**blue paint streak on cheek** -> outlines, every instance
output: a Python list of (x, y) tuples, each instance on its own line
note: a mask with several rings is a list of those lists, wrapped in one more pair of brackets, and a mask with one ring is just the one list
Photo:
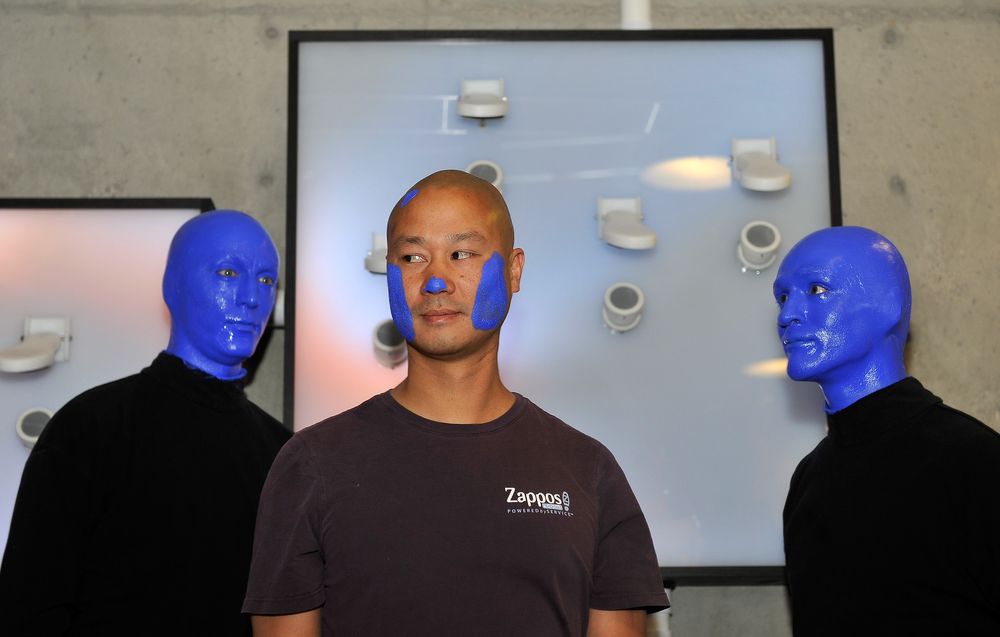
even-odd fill
[(400, 201), (399, 207), (404, 207), (415, 197), (419, 194), (419, 189), (413, 188), (404, 195)]
[(388, 264), (387, 269), (387, 279), (389, 302), (391, 315), (397, 328), (407, 341), (412, 341), (414, 337), (414, 329), (412, 315), (406, 301), (405, 291), (403, 285), (401, 269), (396, 264)]
[(501, 323), (506, 313), (508, 300), (505, 273), (505, 265), (504, 260), (499, 253), (495, 252), (483, 266), (481, 279), (477, 291), (472, 314), (472, 323), (475, 328), (481, 330), (491, 330), (497, 328)]
[(432, 294), (439, 293), (447, 289), (447, 285), (443, 279), (432, 276), (425, 286), (425, 291)]

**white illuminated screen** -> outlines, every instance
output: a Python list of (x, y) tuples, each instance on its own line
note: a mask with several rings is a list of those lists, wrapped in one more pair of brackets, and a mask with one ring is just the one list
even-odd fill
[[(818, 39), (726, 41), (349, 41), (300, 43), (298, 74), (294, 358), (294, 425), (296, 430), (349, 408), (399, 383), (406, 370), (381, 368), (372, 354), (371, 330), (389, 316), (385, 276), (368, 273), (362, 265), (374, 232), (384, 232), (388, 212), (410, 185), (431, 172), (484, 159), (500, 164), (519, 245), (527, 252), (524, 277), (501, 336), (501, 370), (506, 385), (609, 447), (624, 469), (648, 519), (661, 566), (782, 565), (781, 510), (792, 470), (824, 434), (823, 400), (816, 386), (796, 384), (784, 377), (771, 288), (775, 271), (743, 272), (736, 251), (742, 226), (758, 218), (778, 225), (783, 238), (779, 259), (801, 236), (831, 224), (822, 43)], [(732, 137), (761, 138), (776, 137), (780, 162), (793, 172), (791, 189), (768, 193), (748, 191), (732, 181), (729, 159)], [(597, 197), (641, 197), (646, 224), (657, 233), (657, 248), (642, 252), (617, 249), (597, 239)], [(481, 124), (457, 115), (455, 105), (462, 79), (504, 78), (510, 114)], [(602, 298), (609, 284), (631, 281), (644, 291), (646, 302), (640, 326), (624, 334), (611, 334), (601, 319)]]
[(171, 209), (27, 208), (0, 210), (0, 300), (0, 351), (16, 344), (22, 333), (24, 317), (68, 317), (71, 321), (70, 359), (30, 373), (0, 373), (0, 545), (5, 545), (17, 489), (28, 452), (15, 433), (17, 417), (29, 408), (42, 407), (54, 412), (79, 393), (103, 383), (135, 373), (147, 366), (166, 345), (169, 337), (169, 315), (162, 299), (162, 276), (169, 244), (178, 227), (199, 213), (199, 208)]

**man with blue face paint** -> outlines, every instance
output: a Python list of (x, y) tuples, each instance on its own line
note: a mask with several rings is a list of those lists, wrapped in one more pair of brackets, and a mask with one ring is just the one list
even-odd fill
[(514, 232), (504, 199), (490, 183), (461, 171), (442, 171), (425, 178), (399, 200), (388, 220), (388, 294), (391, 314), (408, 343), (408, 376), (397, 387), (295, 435), (275, 461), (262, 495), (245, 611), (254, 614), (255, 636), (367, 637), (404, 634), (410, 637), (453, 635), (502, 636), (641, 637), (646, 634), (646, 614), (667, 606), (648, 526), (621, 469), (607, 449), (506, 388), (500, 378), (497, 357), (501, 327), (521, 279), (525, 253), (514, 245)]
[(818, 382), (825, 394), (829, 433), (800, 463), (792, 478), (784, 512), (785, 549), (794, 634), (800, 635), (1000, 635), (1000, 435), (977, 420), (947, 406), (906, 372), (903, 354), (909, 326), (911, 293), (907, 268), (897, 248), (880, 234), (862, 227), (836, 227), (812, 233), (793, 247), (780, 265), (773, 291), (779, 306), (778, 333), (788, 358), (788, 375), (794, 380)]
[(53, 417), (33, 449), (24, 469), (0, 575), (0, 632), (8, 636), (103, 635), (182, 635), (247, 636), (251, 632), (248, 618), (241, 614), (258, 496), (272, 460), (290, 433), (245, 397), (243, 362), (254, 352), (274, 304), (279, 255), (263, 226), (245, 213), (230, 210), (204, 213), (182, 225), (171, 243), (161, 290), (172, 320), (168, 348), (138, 374), (91, 389), (72, 400)]

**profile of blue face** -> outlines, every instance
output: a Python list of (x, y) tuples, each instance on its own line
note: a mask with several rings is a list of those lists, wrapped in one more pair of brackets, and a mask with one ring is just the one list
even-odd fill
[(219, 210), (202, 214), (184, 224), (175, 235), (170, 247), (163, 283), (163, 295), (171, 315), (171, 336), (166, 351), (182, 359), (190, 366), (224, 380), (240, 379), (246, 372), (242, 367), (243, 362), (252, 355), (263, 332), (274, 305), (279, 262), (275, 245), (262, 225), (247, 214), (232, 210)]
[(773, 287), (774, 296), (779, 306), (777, 332), (788, 360), (787, 374), (794, 380), (818, 382), (823, 388), (830, 411), (836, 411), (867, 395), (904, 377), (903, 353), (910, 311), (910, 293), (908, 275), (901, 255), (889, 241), (874, 231), (859, 227), (834, 227), (810, 234), (794, 246), (781, 263)]

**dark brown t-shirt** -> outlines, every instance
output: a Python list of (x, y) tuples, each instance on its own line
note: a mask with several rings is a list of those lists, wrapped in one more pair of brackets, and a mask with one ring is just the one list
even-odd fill
[(493, 422), (473, 425), (442, 424), (411, 414), (386, 393), (296, 434), (276, 458), (262, 493), (245, 612), (256, 614), (288, 614), (323, 607), (323, 635), (420, 635), (585, 636), (589, 609), (663, 609), (667, 604), (647, 523), (620, 468), (607, 448), (518, 396), (512, 409)]

